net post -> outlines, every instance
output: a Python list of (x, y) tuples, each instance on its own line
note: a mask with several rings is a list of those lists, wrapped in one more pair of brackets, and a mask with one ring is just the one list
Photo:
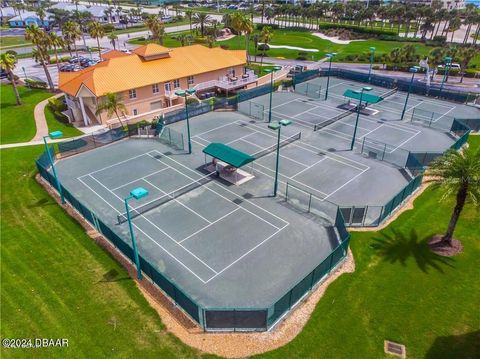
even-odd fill
[[(285, 199), (288, 203), (288, 195), (289, 183), (287, 182), (286, 186)], [(252, 163), (252, 168), (253, 166), (253, 161)]]
[(363, 154), (364, 147), (365, 141), (365, 137), (363, 137), (362, 145), (361, 150), (361, 154)]
[(308, 212), (312, 211), (311, 210), (312, 195), (313, 194), (309, 194), (309, 199), (308, 208)]
[(434, 112), (432, 112), (431, 118), (429, 124), (428, 128), (429, 126), (430, 128), (433, 121), (434, 113)]
[(385, 156), (387, 145), (385, 142), (384, 147), (384, 148), (382, 156), (382, 161), (383, 161)]

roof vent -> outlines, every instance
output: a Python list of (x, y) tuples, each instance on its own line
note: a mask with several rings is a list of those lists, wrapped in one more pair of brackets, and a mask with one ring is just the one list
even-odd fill
[(384, 349), (385, 353), (403, 358), (406, 358), (406, 349), (405, 345), (404, 345), (386, 340), (384, 342)]

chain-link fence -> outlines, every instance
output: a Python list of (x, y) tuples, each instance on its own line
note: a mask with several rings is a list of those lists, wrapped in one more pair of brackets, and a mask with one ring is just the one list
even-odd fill
[(244, 101), (239, 103), (238, 104), (238, 109), (237, 107), (238, 112), (239, 112), (259, 121), (264, 121), (265, 114), (265, 110), (263, 105), (256, 103), (252, 101)]
[(306, 96), (312, 98), (320, 98), (321, 94), (321, 85), (319, 85), (311, 83), (300, 83), (295, 86), (295, 92)]

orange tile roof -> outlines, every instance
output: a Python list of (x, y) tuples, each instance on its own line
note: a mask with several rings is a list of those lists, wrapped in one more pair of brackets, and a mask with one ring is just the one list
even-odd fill
[(156, 55), (163, 54), (170, 52), (172, 50), (157, 44), (151, 43), (146, 45), (145, 45), (133, 50), (134, 53), (143, 57), (148, 57)]
[(115, 50), (111, 50), (107, 52), (101, 54), (102, 59), (105, 60), (106, 60), (117, 57), (121, 57), (130, 55), (131, 54), (127, 53), (121, 51)]
[[(161, 83), (216, 70), (242, 65), (246, 63), (246, 50), (226, 50), (219, 48), (210, 48), (200, 45), (189, 46), (171, 49), (169, 57), (148, 61), (144, 61), (142, 57), (136, 54), (111, 58), (87, 69), (74, 73), (60, 73), (59, 80), (59, 89), (70, 95), (75, 96), (82, 85), (86, 86), (96, 97), (102, 96), (109, 92), (116, 93), (157, 83)], [(142, 47), (140, 52), (153, 54), (160, 46), (150, 47)]]

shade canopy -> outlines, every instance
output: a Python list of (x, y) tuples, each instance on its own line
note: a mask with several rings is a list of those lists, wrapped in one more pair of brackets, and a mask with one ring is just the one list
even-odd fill
[(343, 96), (357, 100), (361, 100), (359, 99), (362, 98), (362, 101), (372, 104), (378, 103), (379, 102), (383, 100), (383, 98), (379, 96), (376, 95), (363, 92), (363, 96), (361, 93), (356, 93), (354, 90), (348, 89), (344, 92)]
[(203, 149), (203, 153), (204, 153), (220, 160), (234, 167), (239, 168), (255, 160), (255, 157), (249, 155), (245, 153), (235, 149), (227, 145), (220, 143), (212, 143)]

